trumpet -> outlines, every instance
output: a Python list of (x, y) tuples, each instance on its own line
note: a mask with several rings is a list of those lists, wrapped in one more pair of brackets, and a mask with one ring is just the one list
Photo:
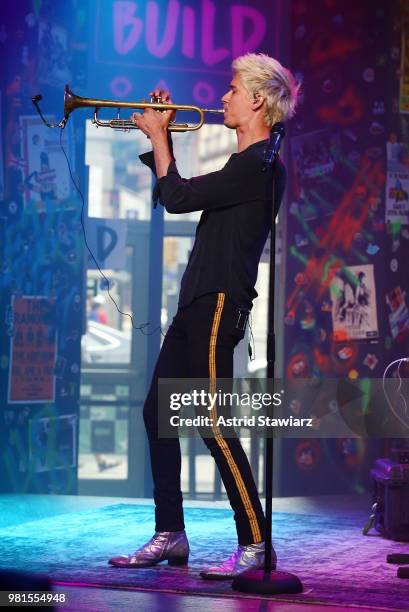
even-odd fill
[[(82, 108), (94, 108), (94, 115), (92, 121), (96, 126), (124, 130), (139, 129), (130, 119), (120, 119), (120, 109), (122, 108), (142, 110), (147, 108), (151, 108), (158, 111), (165, 111), (169, 110), (193, 112), (198, 113), (199, 117), (197, 123), (191, 124), (170, 122), (168, 129), (169, 131), (180, 132), (199, 130), (204, 125), (204, 113), (210, 113), (223, 114), (223, 110), (211, 109), (205, 109), (190, 105), (185, 105), (162, 103), (160, 98), (152, 98), (150, 103), (146, 102), (127, 102), (111, 100), (97, 99), (87, 98), (75, 95), (66, 84), (64, 94), (64, 117), (63, 121), (65, 125), (70, 115), (75, 109)], [(101, 108), (117, 108), (117, 117), (109, 120), (101, 120), (98, 115)]]

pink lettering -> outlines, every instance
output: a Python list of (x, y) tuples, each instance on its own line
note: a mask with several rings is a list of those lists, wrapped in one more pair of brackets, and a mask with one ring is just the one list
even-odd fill
[[(142, 31), (143, 23), (141, 19), (134, 16), (136, 5), (133, 1), (116, 1), (113, 5), (114, 29), (114, 43), (115, 49), (118, 53), (123, 55), (128, 53), (137, 43)], [(129, 32), (129, 27), (131, 28)]]
[[(252, 7), (248, 6), (241, 6), (237, 5), (232, 7), (232, 48), (233, 58), (245, 53), (250, 52), (256, 49), (263, 39), (266, 32), (266, 21), (263, 15), (258, 11)], [(245, 40), (244, 33), (246, 20), (250, 21), (252, 26), (252, 30), (249, 36)]]
[(185, 7), (183, 11), (183, 17), (182, 40), (182, 54), (189, 58), (193, 58), (194, 54), (195, 46), (194, 47), (195, 39), (195, 21), (194, 10), (190, 7)]
[(214, 34), (214, 25), (216, 9), (214, 3), (210, 0), (202, 0), (202, 13), (203, 17), (202, 36), (202, 55), (204, 63), (208, 65), (213, 65), (225, 59), (229, 54), (228, 50), (224, 48), (215, 49), (213, 46)]
[(150, 1), (147, 5), (147, 21), (146, 43), (148, 51), (153, 55), (161, 58), (165, 57), (173, 46), (175, 42), (180, 6), (178, 0), (170, 0), (168, 6), (165, 29), (162, 41), (158, 43), (159, 15), (159, 8), (157, 3)]
[[(119, 55), (129, 54), (144, 37), (147, 52), (154, 58), (164, 58), (177, 49), (183, 57), (193, 60), (200, 54), (204, 66), (215, 66), (230, 57), (236, 57), (242, 54), (259, 48), (266, 34), (267, 28), (266, 15), (248, 4), (235, 4), (226, 9), (214, 0), (202, 0), (190, 6), (178, 0), (136, 2), (136, 0), (115, 0), (113, 4), (114, 48)], [(230, 11), (229, 31), (222, 31), (221, 14), (226, 15), (226, 10)], [(216, 41), (217, 35), (226, 43), (231, 40), (231, 46), (218, 46)], [(141, 17), (137, 16), (137, 9), (145, 11)], [(200, 51), (196, 42), (196, 34), (200, 41)]]

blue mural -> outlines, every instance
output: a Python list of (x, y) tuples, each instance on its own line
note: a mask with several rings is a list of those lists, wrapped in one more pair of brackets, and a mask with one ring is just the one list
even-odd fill
[(59, 119), (54, 113), (62, 104), (62, 85), (67, 80), (80, 86), (85, 77), (83, 67), (86, 54), (86, 14), (82, 3), (73, 0), (63, 4), (34, 1), (19, 2), (1, 13), (0, 43), (8, 58), (1, 76), (1, 107), (4, 138), (0, 219), (0, 276), (1, 298), (0, 357), (1, 489), (5, 491), (76, 493), (76, 484), (81, 335), (83, 328), (83, 239), (81, 223), (81, 204), (72, 185), (65, 155), (69, 158), (77, 181), (80, 177), (75, 168), (75, 156), (83, 156), (81, 137), (75, 142), (73, 129), (63, 136), (45, 127), (31, 103), (31, 97), (41, 91), (47, 101), (44, 109), (48, 120)]

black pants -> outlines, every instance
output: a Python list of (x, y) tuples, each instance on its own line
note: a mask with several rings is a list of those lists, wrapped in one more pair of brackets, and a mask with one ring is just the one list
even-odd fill
[[(151, 385), (144, 407), (143, 415), (149, 441), (154, 488), (156, 531), (178, 531), (184, 529), (184, 525), (180, 476), (181, 470), (181, 455), (179, 439), (159, 438), (158, 433), (158, 378), (208, 378), (215, 383), (216, 377), (233, 378), (233, 350), (244, 335), (244, 331), (237, 329), (238, 309), (223, 293), (212, 293), (199, 298), (187, 307), (179, 309), (165, 337), (155, 369)], [(213, 437), (202, 437), (217, 465), (234, 513), (239, 544), (244, 545), (264, 540), (265, 519), (250, 466), (245, 453), (238, 438), (227, 438), (220, 434)]]

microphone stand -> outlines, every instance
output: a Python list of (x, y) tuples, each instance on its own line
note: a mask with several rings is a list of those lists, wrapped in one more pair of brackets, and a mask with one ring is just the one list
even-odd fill
[[(300, 580), (295, 574), (271, 569), (272, 534), (272, 508), (273, 486), (273, 436), (266, 437), (265, 458), (266, 523), (265, 544), (265, 560), (263, 569), (255, 570), (249, 570), (234, 578), (232, 585), (233, 590), (250, 593), (269, 594), (298, 593), (303, 592), (303, 586)], [(281, 140), (284, 135), (284, 126), (276, 123), (271, 130), (270, 141), (266, 151), (262, 168), (263, 172), (268, 169), (273, 174), (272, 185), (272, 209), (269, 284), (268, 318), (267, 361), (267, 376), (268, 380), (274, 380), (275, 371), (275, 343), (274, 320), (275, 280), (275, 256), (276, 234), (275, 211), (279, 209), (276, 205), (275, 167)]]

